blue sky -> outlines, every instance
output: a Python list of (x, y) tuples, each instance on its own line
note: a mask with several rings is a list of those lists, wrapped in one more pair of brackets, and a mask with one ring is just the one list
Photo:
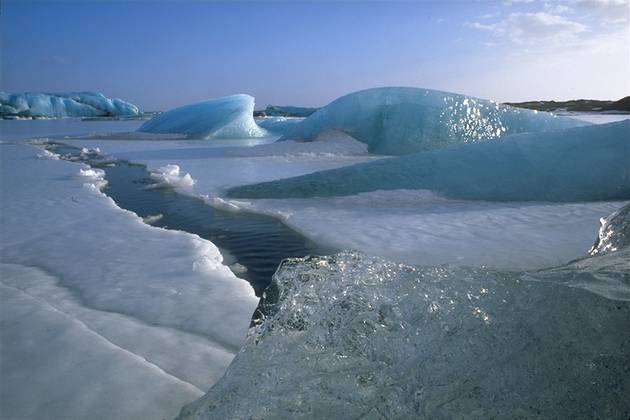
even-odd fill
[(8, 92), (95, 90), (136, 103), (145, 110), (164, 109), (195, 101), (236, 93), (248, 93), (256, 97), (258, 108), (270, 103), (320, 106), (343, 94), (368, 87), (392, 85), (426, 87), (506, 101), (512, 100), (589, 98), (614, 99), (630, 94), (629, 0), (573, 0), (546, 2), (538, 0), (407, 2), (345, 1), (298, 2), (142, 1), (51, 1), (3, 0), (0, 28), (2, 46), (0, 88)]

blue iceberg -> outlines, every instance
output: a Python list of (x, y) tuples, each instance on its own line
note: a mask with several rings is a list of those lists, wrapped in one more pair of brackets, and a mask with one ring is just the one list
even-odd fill
[(237, 187), (228, 191), (228, 196), (240, 198), (298, 198), (320, 196), (342, 196), (378, 190), (413, 189), (432, 190), (452, 198), (497, 201), (575, 201), (620, 200), (630, 198), (630, 119), (621, 122), (553, 131), (512, 135), (499, 142), (474, 143), (398, 157), (387, 158), (337, 169), (318, 172), (288, 179)]
[(257, 119), (256, 122), (259, 126), (269, 131), (278, 135), (284, 135), (288, 133), (293, 130), (295, 126), (301, 123), (305, 119), (294, 117), (266, 117)]
[(112, 99), (105, 97), (102, 93), (92, 92), (46, 93), (29, 92), (21, 94), (11, 94), (0, 91), (0, 117), (12, 116), (36, 118), (94, 117), (108, 117), (131, 116), (139, 115), (139, 109), (135, 105), (117, 98)]
[(255, 123), (253, 115), (254, 105), (254, 97), (243, 94), (238, 94), (179, 107), (160, 114), (143, 124), (138, 130), (142, 132), (170, 134), (182, 134), (190, 138), (241, 138), (264, 137), (270, 135)]
[(533, 132), (574, 127), (589, 124), (568, 118), (558, 117), (548, 113), (515, 108), (490, 101), (457, 94), (425, 89), (402, 87), (389, 87), (364, 90), (341, 97), (314, 113), (286, 134), (283, 139), (312, 141), (322, 132), (328, 130), (339, 130), (368, 145), (369, 151), (377, 154), (400, 155), (435, 149), (454, 144), (469, 143), (498, 139), (510, 134), (525, 132)]

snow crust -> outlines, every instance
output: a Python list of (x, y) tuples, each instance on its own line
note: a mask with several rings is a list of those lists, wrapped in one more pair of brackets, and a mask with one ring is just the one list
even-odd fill
[(512, 135), (502, 141), (465, 145), (389, 159), (288, 179), (234, 188), (227, 193), (233, 198), (296, 198), (349, 195), (378, 190), (409, 189), (425, 189), (444, 194), (452, 198), (497, 201), (576, 201), (621, 200), (630, 198), (630, 119), (621, 122), (546, 132)]
[(120, 209), (100, 191), (102, 175), (98, 170), (68, 162), (37, 158), (38, 150), (31, 146), (2, 144), (0, 171), (3, 181), (0, 196), (1, 209), (0, 278), (2, 320), (8, 320), (0, 330), (1, 338), (2, 378), (10, 378), (11, 387), (4, 387), (0, 393), (3, 416), (10, 418), (123, 418), (127, 419), (172, 418), (183, 404), (196, 398), (220, 377), (243, 342), (257, 300), (250, 285), (235, 276), (222, 262), (222, 256), (213, 244), (194, 235), (150, 227), (134, 214)]
[(253, 117), (254, 98), (248, 95), (239, 94), (187, 105), (161, 113), (143, 124), (138, 130), (142, 132), (170, 134), (183, 134), (190, 138), (235, 138), (264, 137), (270, 135), (256, 124)]
[(319, 110), (289, 131), (282, 138), (312, 141), (323, 131), (332, 129), (341, 131), (368, 145), (370, 152), (381, 154), (400, 155), (440, 148), (450, 145), (499, 139), (510, 134), (525, 132), (535, 132), (581, 126), (589, 123), (547, 113), (510, 107), (490, 101), (457, 94), (426, 89), (402, 87), (387, 87), (362, 90), (339, 98)]
[(117, 98), (110, 99), (98, 92), (43, 93), (35, 92), (29, 92), (21, 94), (11, 94), (0, 91), (0, 116), (7, 115), (17, 115), (21, 117), (36, 117), (53, 118), (76, 117), (101, 117), (134, 116), (139, 114), (139, 109), (135, 105)]

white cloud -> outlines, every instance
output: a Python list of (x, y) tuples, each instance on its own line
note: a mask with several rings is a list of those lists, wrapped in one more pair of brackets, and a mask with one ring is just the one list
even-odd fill
[(544, 3), (543, 8), (545, 12), (553, 14), (561, 14), (573, 11), (570, 7), (564, 4), (558, 3)]
[(630, 19), (630, 0), (574, 0), (571, 4), (578, 10), (586, 13), (593, 17), (601, 19), (607, 23), (620, 24), (627, 23)]
[(565, 17), (544, 12), (538, 12), (534, 13), (513, 13), (503, 20), (490, 24), (486, 24), (477, 22), (467, 23), (466, 26), (476, 29), (491, 32), (496, 36), (502, 36), (507, 37), (515, 43), (523, 44), (534, 43), (543, 41), (557, 44), (575, 40), (579, 34), (588, 31), (588, 27), (580, 22), (570, 20)]
[(514, 4), (525, 3), (532, 3), (536, 0), (504, 0), (503, 3), (503, 5), (510, 6)]

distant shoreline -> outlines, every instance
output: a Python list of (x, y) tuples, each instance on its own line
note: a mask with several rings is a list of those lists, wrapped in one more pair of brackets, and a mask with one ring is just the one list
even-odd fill
[(538, 101), (516, 102), (506, 102), (505, 105), (522, 108), (531, 109), (539, 111), (554, 112), (585, 112), (608, 113), (630, 113), (630, 96), (628, 96), (616, 101), (609, 101), (584, 99), (564, 101)]

